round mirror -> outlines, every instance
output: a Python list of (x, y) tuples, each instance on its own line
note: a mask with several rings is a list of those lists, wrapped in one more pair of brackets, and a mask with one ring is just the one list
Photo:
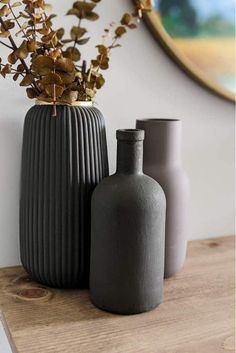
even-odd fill
[(155, 35), (164, 47), (183, 69), (200, 83), (219, 95), (231, 101), (235, 101), (236, 84), (235, 83), (235, 0), (153, 0), (153, 11), (147, 13), (146, 18), (148, 24)]

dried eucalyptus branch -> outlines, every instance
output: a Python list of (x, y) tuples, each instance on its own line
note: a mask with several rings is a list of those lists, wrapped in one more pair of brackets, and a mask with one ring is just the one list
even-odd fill
[[(66, 31), (62, 28), (55, 30), (52, 23), (55, 14), (47, 15), (47, 6), (44, 0), (24, 0), (11, 2), (15, 0), (0, 0), (0, 37), (0, 44), (11, 50), (5, 65), (0, 58), (0, 73), (4, 78), (8, 75), (12, 75), (14, 82), (21, 76), (20, 86), (26, 87), (28, 97), (55, 103), (72, 104), (76, 101), (92, 101), (97, 91), (104, 85), (105, 80), (100, 71), (108, 70), (111, 51), (120, 46), (119, 41), (128, 30), (135, 28), (144, 11), (151, 10), (151, 0), (139, 0), (132, 14), (124, 14), (118, 26), (113, 23), (104, 31), (103, 42), (97, 46), (98, 54), (89, 64), (81, 58), (79, 47), (88, 43), (89, 39), (87, 30), (83, 25), (84, 21), (95, 21), (99, 19), (99, 15), (95, 11), (96, 7), (101, 0), (79, 1), (74, 2), (73, 7), (68, 10), (67, 15), (75, 16), (78, 24), (72, 26), (69, 38), (63, 38)], [(19, 29), (16, 35), (16, 40), (13, 39), (12, 30), (16, 25)], [(20, 36), (22, 41), (18, 44)], [(8, 39), (9, 43), (5, 43)]]

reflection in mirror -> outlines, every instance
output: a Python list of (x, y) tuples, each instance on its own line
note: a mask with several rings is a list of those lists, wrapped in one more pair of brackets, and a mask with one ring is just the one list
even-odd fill
[(148, 21), (152, 28), (171, 55), (194, 77), (217, 93), (233, 101), (236, 90), (235, 79), (235, 52), (234, 48), (235, 38), (235, 0), (153, 0), (153, 11), (147, 15)]

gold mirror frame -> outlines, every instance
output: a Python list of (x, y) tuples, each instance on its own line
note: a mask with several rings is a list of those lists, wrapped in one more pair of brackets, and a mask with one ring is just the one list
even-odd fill
[(209, 79), (180, 51), (175, 44), (171, 37), (164, 28), (161, 22), (160, 16), (154, 10), (145, 14), (145, 21), (153, 34), (165, 50), (177, 63), (183, 70), (202, 86), (208, 89), (219, 96), (224, 98), (231, 102), (235, 102), (236, 98), (234, 94), (213, 81)]

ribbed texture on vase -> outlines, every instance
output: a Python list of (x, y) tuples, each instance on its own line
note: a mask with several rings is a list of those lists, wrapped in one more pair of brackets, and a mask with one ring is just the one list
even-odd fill
[(96, 108), (60, 106), (57, 107), (57, 117), (52, 117), (52, 106), (35, 106), (29, 110), (25, 120), (23, 141), (22, 160), (21, 195), (20, 204), (20, 238), (21, 258), (23, 265), (32, 278), (44, 284), (55, 287), (80, 287), (88, 285), (90, 254), (90, 241), (91, 195), (95, 187), (102, 179), (108, 175), (108, 164), (105, 125), (102, 114)]

